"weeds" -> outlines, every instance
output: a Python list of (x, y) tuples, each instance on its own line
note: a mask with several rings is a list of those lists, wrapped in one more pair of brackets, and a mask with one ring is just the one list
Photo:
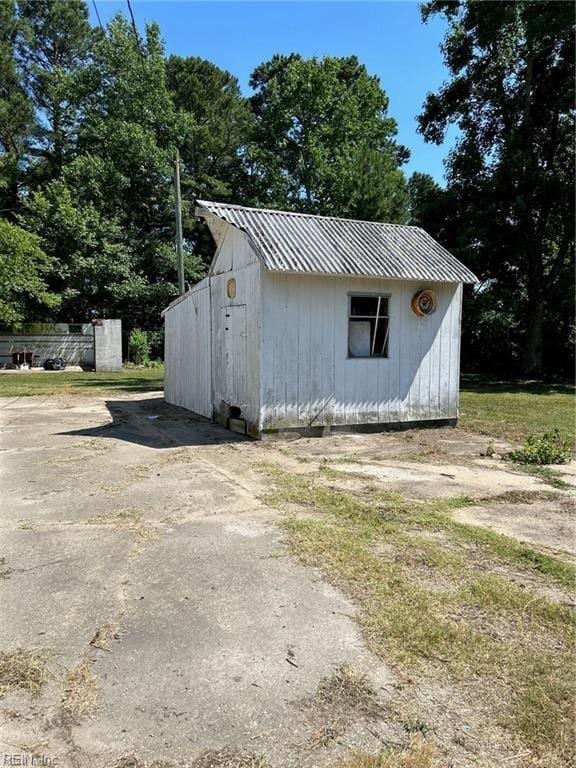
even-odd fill
[(557, 429), (552, 432), (544, 434), (540, 436), (530, 435), (525, 442), (523, 446), (509, 453), (507, 456), (508, 460), (521, 464), (538, 465), (565, 464), (569, 460), (571, 453), (570, 448), (567, 442), (561, 438), (559, 431)]

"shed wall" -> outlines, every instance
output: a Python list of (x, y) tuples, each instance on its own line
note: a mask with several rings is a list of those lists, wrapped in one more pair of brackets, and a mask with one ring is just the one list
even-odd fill
[(212, 416), (211, 372), (210, 289), (209, 279), (205, 279), (165, 313), (165, 400), (169, 403), (182, 407), (209, 418)]
[[(259, 431), (260, 407), (261, 298), (261, 266), (258, 258), (252, 249), (246, 235), (230, 225), (214, 259), (210, 281), (212, 295), (212, 313), (213, 405), (216, 416), (223, 422), (227, 417), (229, 405), (242, 409), (241, 417), (246, 420), (249, 431), (254, 434)], [(227, 294), (227, 284), (230, 279), (235, 279), (235, 296), (231, 299)]]
[[(434, 283), (262, 273), (262, 422), (264, 430), (293, 426), (353, 425), (456, 418), (458, 413), (460, 335), (461, 285), (452, 283)], [(352, 293), (380, 293), (389, 295), (390, 328), (388, 358), (348, 358), (348, 296)], [(435, 313), (420, 319), (411, 310), (410, 301), (415, 292), (423, 288), (433, 288), (438, 294), (438, 307)]]

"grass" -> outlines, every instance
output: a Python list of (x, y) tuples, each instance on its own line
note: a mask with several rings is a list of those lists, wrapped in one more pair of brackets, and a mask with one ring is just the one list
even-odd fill
[[(555, 584), (573, 590), (575, 570), (562, 560), (495, 532), (456, 522), (449, 511), (484, 500), (465, 497), (418, 502), (408, 501), (398, 493), (354, 493), (328, 484), (339, 478), (335, 471), (293, 475), (271, 466), (263, 467), (276, 488), (264, 501), (289, 513), (284, 522), (292, 550), (306, 563), (320, 567), (330, 580), (346, 591), (359, 605), (358, 619), (369, 647), (404, 674), (473, 689), (479, 717), (490, 717), (475, 736), (489, 738), (489, 726), (508, 730), (511, 748), (530, 749), (544, 765), (557, 766), (568, 764), (573, 757), (572, 722), (575, 663), (571, 651), (576, 635), (570, 607), (548, 597)], [(350, 766), (427, 765), (426, 761), (407, 763), (404, 757), (383, 755), (370, 762), (349, 762)], [(403, 723), (423, 722), (434, 733), (425, 699), (419, 716), (412, 710), (404, 718)], [(534, 590), (517, 585), (517, 578), (534, 584)]]
[(0, 652), (0, 699), (9, 693), (19, 690), (23, 690), (35, 696), (39, 694), (49, 679), (48, 663), (51, 656), (50, 652), (46, 650), (34, 650), (18, 649), (11, 652)]
[(562, 438), (574, 445), (576, 439), (575, 400), (575, 387), (568, 385), (549, 385), (537, 382), (519, 383), (492, 381), (483, 377), (463, 376), (460, 397), (460, 426), (471, 431), (515, 441), (522, 441), (530, 435), (558, 430)]
[(126, 369), (116, 372), (54, 372), (42, 373), (26, 372), (11, 374), (0, 374), (0, 397), (13, 397), (39, 395), (43, 396), (77, 394), (95, 394), (103, 392), (136, 392), (159, 391), (163, 389), (163, 368)]
[(331, 675), (321, 680), (314, 696), (302, 702), (316, 724), (309, 743), (309, 748), (313, 750), (321, 746), (326, 746), (331, 742), (341, 737), (350, 723), (358, 716), (370, 719), (379, 716), (380, 710), (375, 693), (366, 675), (354, 669), (347, 664), (343, 664)]
[(559, 472), (553, 469), (549, 466), (545, 466), (518, 464), (511, 463), (510, 468), (517, 472), (531, 475), (540, 479), (545, 483), (555, 488), (563, 490), (568, 489), (572, 487), (562, 476)]
[(422, 739), (413, 739), (407, 748), (400, 751), (392, 751), (388, 750), (378, 755), (374, 755), (362, 752), (357, 752), (345, 758), (338, 762), (336, 768), (440, 768), (446, 764), (441, 762), (437, 751), (433, 746)]
[(62, 708), (65, 713), (74, 720), (78, 720), (92, 710), (97, 702), (98, 694), (98, 679), (92, 671), (92, 661), (86, 659), (70, 670), (66, 676)]

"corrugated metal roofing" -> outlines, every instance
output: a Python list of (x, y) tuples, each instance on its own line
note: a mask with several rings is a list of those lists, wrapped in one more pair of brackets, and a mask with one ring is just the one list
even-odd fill
[(246, 232), (265, 267), (270, 271), (403, 279), (473, 283), (478, 281), (475, 275), (422, 229), (416, 227), (320, 216), (265, 209), (258, 209), (199, 200), (197, 214), (210, 213)]

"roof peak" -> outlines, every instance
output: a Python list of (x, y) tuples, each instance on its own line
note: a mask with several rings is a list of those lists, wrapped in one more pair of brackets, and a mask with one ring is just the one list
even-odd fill
[(202, 207), (210, 206), (217, 207), (254, 212), (317, 219), (324, 219), (349, 223), (353, 222), (377, 226), (383, 226), (416, 230), (421, 228), (413, 225), (400, 224), (349, 218), (324, 215), (275, 209), (245, 206), (241, 205), (222, 202), (202, 200), (197, 199), (196, 204)]

